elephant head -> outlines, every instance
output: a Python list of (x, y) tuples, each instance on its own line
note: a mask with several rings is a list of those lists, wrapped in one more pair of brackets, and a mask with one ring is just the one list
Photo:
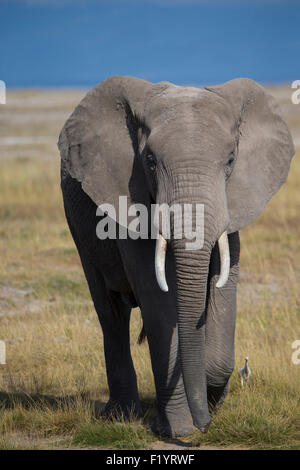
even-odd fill
[[(210, 421), (207, 402), (205, 368), (205, 314), (207, 281), (211, 251), (218, 239), (221, 256), (221, 274), (218, 286), (222, 287), (226, 281), (229, 269), (229, 259), (227, 234), (245, 227), (262, 212), (267, 202), (286, 180), (294, 150), (290, 133), (275, 101), (260, 85), (249, 79), (236, 79), (221, 85), (203, 88), (183, 87), (164, 82), (156, 84), (130, 77), (114, 76), (98, 85), (86, 95), (65, 124), (59, 139), (63, 172), (67, 171), (81, 183), (83, 189), (97, 205), (107, 202), (117, 207), (119, 195), (128, 195), (133, 202), (149, 205), (153, 202), (171, 204), (198, 203), (204, 204), (204, 243), (202, 249), (191, 251), (185, 249), (186, 240), (170, 236), (169, 245), (175, 256), (177, 284), (177, 305), (180, 353), (185, 389), (194, 425), (203, 430)], [(162, 289), (167, 290), (163, 268), (166, 242), (160, 234), (157, 241), (156, 258), (156, 269)], [(192, 215), (189, 221), (191, 228), (195, 222)]]

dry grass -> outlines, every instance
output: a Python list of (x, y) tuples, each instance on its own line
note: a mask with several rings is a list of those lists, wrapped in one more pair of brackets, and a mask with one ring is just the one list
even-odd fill
[[(1, 120), (11, 121), (0, 136), (1, 161), (0, 212), (0, 339), (6, 340), (7, 364), (0, 367), (0, 448), (44, 448), (86, 446), (121, 448), (147, 448), (157, 439), (142, 423), (105, 423), (95, 418), (91, 409), (108, 399), (101, 332), (76, 252), (64, 218), (59, 186), (59, 160), (54, 145), (58, 131), (68, 112), (80, 98), (81, 93), (65, 94), (65, 101), (55, 100), (53, 94), (37, 92), (13, 93)], [(288, 182), (270, 203), (261, 217), (241, 233), (242, 248), (236, 336), (236, 368), (241, 368), (245, 355), (249, 356), (253, 374), (252, 381), (246, 390), (241, 389), (235, 370), (231, 380), (228, 399), (215, 417), (208, 434), (204, 436), (197, 432), (185, 440), (192, 446), (207, 445), (265, 448), (299, 448), (299, 383), (300, 367), (291, 363), (292, 342), (300, 337), (299, 325), (300, 235), (300, 194), (298, 188), (300, 177), (300, 152), (293, 161)], [(155, 394), (147, 344), (140, 346), (136, 344), (141, 322), (139, 313), (136, 309), (132, 314), (131, 337), (132, 349), (142, 400), (148, 414), (152, 414)], [(27, 146), (24, 156), (18, 143), (7, 148), (1, 142), (1, 136), (49, 135), (54, 141), (44, 147)], [(58, 115), (57, 120), (46, 118), (50, 111)], [(14, 127), (14, 116), (19, 117), (18, 126)]]

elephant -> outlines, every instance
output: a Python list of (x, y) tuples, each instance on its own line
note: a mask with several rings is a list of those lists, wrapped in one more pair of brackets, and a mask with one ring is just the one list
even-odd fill
[[(152, 83), (146, 80), (128, 76), (112, 76), (101, 82), (87, 93), (67, 120), (60, 133), (58, 144), (61, 156), (61, 187), (66, 218), (77, 249), (93, 301), (103, 332), (109, 398), (103, 410), (103, 416), (143, 416), (131, 354), (129, 329), (131, 308), (139, 306), (144, 326), (141, 336), (147, 336), (155, 385), (157, 414), (151, 429), (160, 436), (171, 437), (190, 435), (195, 427), (206, 433), (213, 414), (222, 405), (227, 393), (229, 380), (234, 368), (234, 341), (236, 317), (236, 299), (240, 252), (239, 231), (256, 219), (287, 178), (294, 148), (288, 127), (275, 100), (266, 89), (252, 79), (239, 78), (220, 84), (201, 88), (175, 85), (169, 82)], [(149, 208), (153, 204), (204, 205), (203, 242), (200, 249), (186, 250), (186, 236), (176, 237), (175, 218), (171, 218), (170, 236), (167, 240), (158, 221), (156, 238), (121, 236), (121, 228), (126, 228), (117, 210), (114, 219), (117, 229), (117, 237), (98, 238), (96, 231), (97, 224), (107, 215), (96, 211), (103, 203), (118, 207), (120, 194), (132, 203)], [(190, 228), (195, 226), (195, 212), (186, 221)]]

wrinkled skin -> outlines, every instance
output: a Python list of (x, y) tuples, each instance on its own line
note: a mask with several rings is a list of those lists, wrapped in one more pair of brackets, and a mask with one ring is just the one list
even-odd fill
[[(129, 336), (130, 307), (140, 306), (149, 346), (156, 389), (158, 414), (152, 430), (165, 436), (181, 436), (191, 433), (194, 425), (205, 432), (211, 420), (211, 412), (223, 404), (234, 365), (234, 338), (239, 260), (239, 231), (259, 215), (270, 198), (286, 180), (294, 150), (290, 134), (274, 100), (262, 87), (249, 79), (239, 79), (211, 88), (178, 87), (166, 82), (155, 84), (130, 77), (111, 77), (90, 91), (67, 121), (60, 135), (59, 143), (62, 159), (62, 189), (67, 220), (78, 250), (94, 303), (103, 331), (107, 374), (110, 398), (104, 411), (106, 415), (133, 412), (138, 415), (142, 413), (138, 395), (136, 377), (130, 353)], [(107, 201), (118, 208), (118, 195), (127, 195), (134, 203), (142, 203), (150, 208), (151, 202), (174, 204), (204, 203), (204, 245), (200, 250), (185, 250), (185, 240), (177, 240), (172, 226), (166, 257), (166, 276), (169, 292), (161, 291), (156, 281), (154, 265), (155, 240), (136, 239), (98, 240), (95, 228), (100, 218), (96, 216), (97, 205)], [(215, 287), (221, 270), (217, 240), (227, 230), (230, 252), (230, 271), (227, 283), (221, 288)], [(192, 228), (195, 221), (192, 214), (189, 224)]]

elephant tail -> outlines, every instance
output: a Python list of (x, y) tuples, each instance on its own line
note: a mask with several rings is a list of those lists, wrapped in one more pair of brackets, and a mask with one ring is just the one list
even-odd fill
[(139, 345), (143, 343), (147, 336), (146, 333), (144, 326), (145, 325), (143, 325), (139, 335), (137, 343), (139, 344)]
[[(138, 307), (138, 305), (133, 295), (134, 294), (121, 294), (121, 295), (117, 292), (110, 290), (109, 292), (109, 296), (111, 307), (112, 307), (113, 313), (116, 317), (120, 319), (125, 318), (119, 313), (123, 310), (121, 309), (120, 308), (120, 302), (132, 308), (134, 308)], [(140, 332), (138, 338), (137, 342), (139, 345), (143, 343), (147, 337), (145, 329), (143, 324)]]

